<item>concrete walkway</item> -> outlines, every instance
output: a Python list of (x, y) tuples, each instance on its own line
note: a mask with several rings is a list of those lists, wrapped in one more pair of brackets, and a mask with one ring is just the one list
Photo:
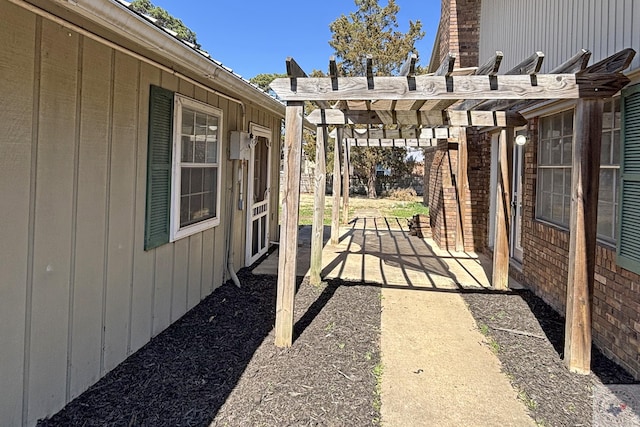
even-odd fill
[[(325, 244), (323, 252), (323, 277), (381, 283), (382, 287), (381, 349), (383, 366), (381, 408), (383, 425), (387, 427), (422, 426), (535, 426), (523, 404), (500, 369), (500, 362), (490, 349), (460, 295), (459, 290), (489, 288), (490, 260), (473, 254), (440, 251), (428, 240), (409, 235), (406, 224), (394, 219), (359, 216), (342, 230), (339, 245)], [(308, 274), (311, 227), (302, 227), (299, 233), (298, 275)], [(257, 274), (275, 274), (277, 270), (277, 250), (253, 271)], [(325, 226), (325, 242), (329, 236), (329, 229)]]

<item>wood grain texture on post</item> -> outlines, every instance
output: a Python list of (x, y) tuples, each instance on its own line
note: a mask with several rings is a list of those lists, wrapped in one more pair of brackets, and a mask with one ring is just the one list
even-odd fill
[(304, 106), (304, 102), (289, 102), (286, 108), (284, 154), (284, 166), (282, 212), (283, 212), (280, 244), (279, 249), (275, 333), (275, 345), (279, 347), (290, 347), (293, 339), (293, 321), (297, 258), (298, 223), (299, 215), (300, 181), (302, 146), (302, 137)]

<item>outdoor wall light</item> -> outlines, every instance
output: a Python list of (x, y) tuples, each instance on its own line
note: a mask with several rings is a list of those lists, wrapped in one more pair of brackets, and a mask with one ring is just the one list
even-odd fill
[(515, 139), (515, 143), (520, 146), (524, 146), (527, 141), (527, 139), (525, 135), (519, 134), (521, 135), (517, 135)]

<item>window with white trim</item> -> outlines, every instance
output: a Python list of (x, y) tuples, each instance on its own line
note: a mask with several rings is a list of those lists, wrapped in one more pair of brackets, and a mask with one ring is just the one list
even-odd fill
[(600, 239), (611, 242), (615, 242), (618, 217), (618, 208), (620, 165), (620, 143), (621, 109), (620, 96), (605, 101), (603, 117), (602, 132), (598, 206), (598, 215), (597, 234)]
[(175, 94), (174, 123), (175, 134), (173, 148), (171, 227), (171, 241), (205, 230), (220, 223), (219, 209), (220, 201), (220, 169), (221, 147), (219, 135), (221, 135), (222, 111), (209, 105)]
[(571, 203), (571, 172), (573, 128), (573, 110), (564, 112), (541, 118), (539, 132), (540, 136), (538, 148), (538, 182), (536, 212), (536, 218), (561, 226), (568, 227)]
[[(568, 229), (571, 209), (571, 181), (573, 130), (573, 109), (559, 113), (540, 118), (538, 154), (536, 218)], [(605, 100), (602, 129), (600, 182), (599, 189), (597, 234), (599, 240), (612, 243), (616, 241), (616, 231), (618, 212), (618, 189), (620, 161), (620, 96)]]

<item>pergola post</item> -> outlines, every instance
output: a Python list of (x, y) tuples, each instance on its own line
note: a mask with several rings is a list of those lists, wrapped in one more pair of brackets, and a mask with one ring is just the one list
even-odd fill
[(570, 371), (586, 374), (590, 372), (591, 358), (591, 303), (594, 280), (597, 219), (603, 103), (602, 99), (579, 99), (576, 106), (574, 124), (574, 137), (572, 155), (572, 189), (570, 225), (569, 257), (567, 291), (564, 360)]
[(343, 192), (342, 199), (343, 221), (342, 219), (343, 224), (347, 224), (349, 220), (349, 201), (350, 179), (350, 149), (349, 144), (344, 141), (344, 135), (343, 128), (341, 127), (337, 129), (338, 138), (343, 142), (343, 174), (342, 178)]
[(493, 260), (492, 288), (499, 290), (503, 290), (508, 289), (509, 259), (509, 240), (511, 213), (510, 197), (509, 148), (513, 142), (513, 128), (504, 128), (500, 131), (498, 154), (498, 172), (496, 190), (496, 214), (495, 237)]
[(285, 138), (283, 150), (284, 173), (282, 185), (283, 192), (281, 237), (279, 249), (275, 331), (275, 345), (279, 347), (288, 347), (292, 346), (293, 332), (294, 300), (296, 283), (297, 249), (299, 211), (302, 141), (304, 110), (304, 103), (299, 101), (287, 102), (285, 120)]
[(314, 211), (312, 227), (310, 270), (310, 284), (317, 285), (321, 283), (322, 255), (325, 204), (326, 176), (325, 142), (327, 139), (327, 130), (326, 126), (318, 126), (316, 134), (316, 146), (314, 190)]
[(458, 129), (458, 161), (456, 185), (458, 208), (458, 219), (456, 228), (456, 251), (464, 251), (465, 219), (467, 213), (466, 204), (467, 200), (468, 178), (467, 172), (468, 156), (466, 133), (466, 128), (463, 127)]
[(331, 230), (331, 244), (334, 245), (338, 244), (339, 240), (340, 201), (341, 183), (340, 163), (340, 159), (342, 128), (338, 126), (334, 146), (334, 157), (333, 180), (332, 179), (333, 187), (332, 221)]

